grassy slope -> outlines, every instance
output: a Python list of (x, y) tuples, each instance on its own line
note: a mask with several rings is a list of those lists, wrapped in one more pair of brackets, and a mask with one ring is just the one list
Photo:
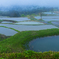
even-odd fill
[(9, 36), (7, 36), (0, 34), (0, 41), (4, 41), (2, 40), (9, 38)]
[(48, 36), (55, 35), (59, 35), (59, 29), (47, 29), (49, 30), (45, 30), (35, 31), (26, 31), (20, 32), (13, 36), (4, 40), (0, 42), (0, 52), (22, 52), (26, 49), (24, 49), (24, 45), (25, 43), (30, 41), (34, 39), (34, 38)]
[[(47, 36), (58, 35), (59, 35), (59, 29), (47, 29), (47, 30), (33, 31), (26, 31), (20, 32), (15, 35), (0, 42), (0, 57), (3, 57), (1, 58), (0, 59), (4, 58), (5, 59), (58, 59), (59, 57), (59, 52), (54, 52), (50, 51), (48, 52), (42, 52), (44, 53), (40, 52), (34, 52), (29, 50), (27, 51), (26, 52), (23, 45), (27, 42), (28, 42), (34, 39), (34, 38)], [(10, 52), (11, 53), (6, 53), (6, 52)], [(23, 53), (20, 53), (21, 52)]]

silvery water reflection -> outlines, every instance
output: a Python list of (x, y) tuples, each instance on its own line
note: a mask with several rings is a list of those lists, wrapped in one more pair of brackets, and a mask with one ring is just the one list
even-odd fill
[(20, 31), (24, 31), (35, 30), (41, 30), (54, 28), (59, 28), (53, 25), (41, 25), (35, 26), (31, 25), (27, 26), (29, 25), (18, 25), (6, 24), (0, 24), (0, 26), (5, 26), (13, 28)]
[(9, 17), (0, 17), (1, 20), (9, 20), (20, 21), (31, 20), (26, 17), (13, 17), (15, 18), (11, 17), (7, 18)]
[(0, 34), (3, 34), (7, 36), (12, 36), (16, 34), (17, 32), (11, 29), (6, 28), (2, 27), (0, 27)]

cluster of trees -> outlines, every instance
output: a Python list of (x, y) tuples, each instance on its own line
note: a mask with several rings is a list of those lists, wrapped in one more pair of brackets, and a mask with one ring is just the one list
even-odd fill
[[(8, 7), (10, 8), (6, 11), (0, 10), (0, 16), (4, 16), (17, 17), (22, 17), (23, 15), (23, 17), (27, 15), (36, 14), (43, 12), (52, 11), (56, 8), (49, 7), (51, 8), (44, 7), (34, 6), (25, 6), (27, 7), (21, 6), (23, 7), (17, 6), (13, 6), (12, 8)], [(1, 9), (1, 8), (0, 7), (0, 9)], [(6, 7), (6, 9), (7, 9), (7, 8)]]

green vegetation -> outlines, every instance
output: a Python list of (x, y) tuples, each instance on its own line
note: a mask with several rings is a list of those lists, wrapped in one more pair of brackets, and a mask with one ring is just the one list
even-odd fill
[(4, 20), (0, 20), (0, 24), (2, 21)]
[(27, 17), (30, 19), (35, 21), (36, 20), (38, 19), (34, 18), (34, 16), (30, 15), (32, 16)]
[(48, 23), (52, 24), (51, 21), (48, 21)]
[(42, 52), (44, 53), (40, 52), (36, 52), (29, 50), (27, 51), (25, 47), (25, 45), (29, 43), (29, 42), (35, 38), (40, 37), (48, 36), (59, 35), (59, 29), (48, 29), (46, 30), (32, 31), (26, 31), (20, 32), (16, 34), (13, 36), (11, 36), (11, 37), (4, 40), (0, 42), (0, 57), (7, 59), (58, 59), (59, 57), (59, 52), (51, 52), (53, 51), (46, 52)]
[[(32, 14), (31, 16), (27, 15), (27, 17), (33, 21), (41, 21), (41, 22), (45, 20), (42, 20), (42, 16), (41, 14), (41, 19), (36, 19)], [(38, 16), (40, 16), (39, 14)]]
[(29, 50), (27, 51), (26, 51), (22, 53), (4, 53), (0, 54), (0, 57), (3, 57), (0, 59), (4, 58), (2, 59), (59, 59), (59, 52), (51, 52), (53, 51), (45, 52), (41, 53), (43, 52), (36, 52)]
[(9, 36), (7, 36), (0, 34), (0, 41), (4, 41), (2, 40), (9, 38)]
[(24, 13), (23, 15), (22, 13), (21, 17), (25, 17)]
[(2, 27), (14, 30), (18, 32), (21, 32), (17, 30), (16, 29), (4, 26), (0, 26), (1, 27)]

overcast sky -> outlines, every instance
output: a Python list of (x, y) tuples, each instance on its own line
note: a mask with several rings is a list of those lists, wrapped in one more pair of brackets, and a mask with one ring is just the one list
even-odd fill
[(59, 7), (59, 0), (1, 0), (0, 2), (0, 6), (4, 6), (17, 5), (35, 5), (44, 6), (48, 6)]

